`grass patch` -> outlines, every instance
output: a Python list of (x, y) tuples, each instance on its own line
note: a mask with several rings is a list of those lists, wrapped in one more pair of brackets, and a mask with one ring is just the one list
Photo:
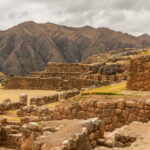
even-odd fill
[(144, 51), (139, 54), (141, 55), (149, 55), (150, 54), (150, 50), (146, 51)]
[(120, 82), (122, 83), (112, 84), (114, 85), (104, 86), (99, 88), (88, 90), (82, 92), (82, 95), (96, 94), (103, 95), (123, 95), (121, 94), (120, 93), (120, 92), (126, 89), (126, 82)]
[(112, 97), (108, 97), (108, 96), (104, 98), (107, 100), (109, 100), (114, 99)]

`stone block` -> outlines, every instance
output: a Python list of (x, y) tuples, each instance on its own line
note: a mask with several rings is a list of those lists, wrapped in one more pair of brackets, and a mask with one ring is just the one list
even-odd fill
[(128, 119), (129, 122), (137, 121), (137, 116), (131, 113), (130, 112)]
[(126, 101), (126, 107), (133, 108), (135, 108), (137, 106), (137, 102), (135, 101)]
[(120, 98), (117, 102), (117, 108), (122, 110), (125, 109), (126, 105), (126, 101), (125, 101), (121, 99)]

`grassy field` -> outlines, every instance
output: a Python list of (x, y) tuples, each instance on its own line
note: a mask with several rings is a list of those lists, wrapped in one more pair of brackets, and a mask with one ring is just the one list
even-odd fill
[(4, 99), (8, 98), (12, 100), (13, 101), (18, 101), (19, 97), (20, 94), (23, 93), (27, 94), (29, 97), (29, 98), (32, 97), (41, 96), (48, 95), (56, 93), (56, 91), (48, 90), (17, 90), (19, 89), (15, 90), (11, 90), (0, 88), (0, 101), (1, 103)]
[(126, 82), (122, 82), (120, 83), (114, 84), (107, 86), (103, 86), (99, 88), (88, 90), (87, 90), (83, 92), (82, 91), (82, 95), (96, 94), (103, 95), (120, 95), (120, 92), (126, 89)]

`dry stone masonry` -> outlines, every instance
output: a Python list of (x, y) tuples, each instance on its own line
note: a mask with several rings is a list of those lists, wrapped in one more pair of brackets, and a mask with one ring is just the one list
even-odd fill
[(26, 94), (21, 94), (19, 97), (19, 101), (17, 102), (13, 102), (9, 99), (4, 99), (2, 103), (0, 103), (0, 114), (2, 114), (6, 111), (11, 110), (15, 110), (19, 109), (23, 106), (27, 106), (27, 102), (28, 98)]
[[(104, 138), (104, 125), (102, 121), (97, 118), (92, 118), (92, 119), (80, 121), (78, 119), (77, 122), (81, 125), (77, 125), (82, 127), (80, 127), (81, 132), (78, 132), (72, 135), (73, 136), (67, 139), (63, 139), (65, 140), (60, 142), (62, 142), (59, 146), (55, 147), (55, 145), (49, 145), (49, 141), (53, 140), (49, 137), (53, 136), (54, 137), (60, 134), (60, 130), (66, 130), (64, 125), (62, 124), (59, 128), (57, 127), (48, 126), (46, 127), (41, 124), (43, 123), (31, 122), (23, 124), (19, 124), (9, 125), (6, 119), (0, 126), (0, 146), (4, 146), (8, 148), (16, 149), (21, 150), (43, 150), (46, 148), (52, 150), (83, 150), (81, 149), (91, 150), (97, 146), (98, 144), (98, 140)], [(48, 139), (48, 141), (42, 140), (44, 139)], [(46, 125), (50, 122), (45, 122)], [(65, 129), (60, 129), (63, 127)]]
[(0, 122), (0, 146), (3, 146), (14, 149), (18, 148), (20, 146), (22, 134), (21, 133), (21, 123), (19, 122), (10, 122), (6, 120), (8, 119), (2, 119), (1, 117)]
[(104, 138), (104, 125), (102, 121), (97, 118), (91, 118), (93, 119), (86, 120), (81, 122), (82, 127), (82, 131), (81, 133), (77, 133), (74, 138), (67, 140), (63, 142), (63, 146), (60, 148), (63, 150), (80, 150), (84, 149), (87, 150), (91, 150), (97, 146), (98, 144), (98, 139), (100, 138)]
[[(77, 103), (72, 104), (68, 106), (58, 106), (53, 110), (51, 110), (45, 107), (41, 108), (34, 106), (25, 107), (18, 111), (18, 115), (22, 116), (22, 122), (29, 122), (35, 119), (35, 120), (39, 121), (44, 120), (52, 120), (73, 119), (87, 119), (97, 117), (102, 120), (104, 121), (105, 129), (105, 131), (111, 131), (115, 129), (115, 128), (119, 128), (130, 123), (134, 121), (146, 122), (150, 120), (150, 100), (132, 101), (127, 101), (120, 99), (115, 101), (109, 102), (104, 102), (95, 100), (85, 101)], [(32, 116), (36, 116), (36, 118), (34, 117)]]
[(48, 104), (55, 102), (60, 101), (64, 99), (66, 100), (67, 99), (75, 96), (80, 94), (80, 91), (78, 90), (67, 90), (69, 91), (62, 92), (60, 93), (47, 96), (36, 97), (30, 98), (30, 105), (34, 105), (38, 106)]
[(131, 60), (130, 64), (129, 73), (128, 81), (127, 86), (128, 89), (133, 90), (149, 91), (150, 89), (150, 55), (146, 55), (146, 56), (137, 57), (137, 58)]
[(118, 82), (124, 80), (126, 80), (127, 72), (126, 66), (122, 65), (118, 65), (114, 64), (110, 65), (100, 64), (93, 65), (81, 64), (58, 63), (48, 63), (44, 72), (37, 72), (31, 73), (31, 75), (30, 76), (20, 77), (12, 77), (5, 81), (4, 86), (9, 89), (46, 89), (57, 90), (55, 89), (65, 90), (77, 88), (77, 89), (88, 88), (95, 86), (107, 85), (113, 82)]

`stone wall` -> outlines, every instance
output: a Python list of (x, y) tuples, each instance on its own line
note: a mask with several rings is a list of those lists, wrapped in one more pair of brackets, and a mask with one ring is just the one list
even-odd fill
[[(52, 69), (50, 69), (44, 72), (35, 72), (31, 73), (31, 77), (47, 78), (52, 77), (60, 77), (66, 80), (67, 80), (73, 77), (78, 78), (85, 78), (90, 77), (89, 79), (97, 80), (98, 81), (102, 81), (106, 79), (107, 77), (109, 81), (109, 78), (117, 78), (117, 76), (124, 76), (124, 79), (127, 75), (128, 69), (128, 65), (122, 64), (108, 64), (110, 65), (102, 64), (91, 65), (71, 64), (65, 64), (49, 63), (48, 67)], [(80, 66), (84, 66), (79, 69), (81, 70), (77, 69), (76, 71), (76, 67), (70, 68), (73, 70), (69, 70), (73, 72), (69, 72), (67, 69), (68, 66), (75, 66), (73, 65)], [(98, 78), (93, 78), (96, 76), (98, 76)], [(63, 68), (67, 68), (65, 69), (63, 71)], [(56, 71), (58, 70), (59, 72)], [(84, 69), (85, 68), (87, 69)]]
[(149, 120), (150, 114), (150, 102), (149, 100), (145, 101), (128, 101), (120, 100), (112, 102), (105, 102), (90, 100), (92, 101), (87, 102), (77, 103), (72, 105), (68, 107), (64, 107), (56, 109), (53, 113), (53, 119), (60, 119), (64, 118), (71, 119), (75, 118), (80, 119), (85, 119), (89, 118), (98, 117), (102, 120), (104, 121), (106, 131), (109, 131), (122, 126), (126, 124), (128, 124), (134, 121), (141, 121), (145, 122)]
[(46, 78), (53, 77), (57, 77), (61, 78), (65, 80), (67, 80), (73, 77), (80, 78), (78, 77), (82, 74), (78, 72), (51, 72), (53, 73), (49, 72), (33, 72), (32, 74), (31, 72), (31, 77)]
[(114, 75), (121, 74), (128, 71), (128, 66), (129, 68), (128, 64), (107, 64), (105, 65), (103, 67), (103, 64), (100, 68), (99, 66), (98, 72), (103, 75)]
[(23, 105), (19, 102), (13, 102), (9, 103), (5, 104), (7, 103), (1, 103), (0, 106), (0, 114), (4, 114), (2, 113), (8, 110), (15, 110), (21, 108)]
[(63, 80), (60, 78), (39, 78), (21, 77), (13, 77), (15, 78), (11, 78), (6, 81), (4, 86), (5, 86), (6, 89), (32, 89), (53, 90), (59, 89), (63, 90), (67, 90), (76, 88), (79, 89), (83, 88), (92, 87), (94, 85), (99, 85), (101, 84), (97, 81), (95, 81), (87, 79), (81, 79), (75, 78), (68, 80)]
[[(61, 106), (63, 107), (58, 106), (55, 110), (49, 110), (49, 113), (45, 114), (43, 118), (41, 115), (38, 111), (34, 111), (34, 110), (30, 113), (25, 113), (21, 116), (37, 115), (36, 119), (40, 121), (41, 120), (48, 120), (48, 119), (52, 120), (71, 119), (86, 119), (98, 117), (100, 119), (104, 121), (106, 131), (111, 131), (122, 126), (130, 123), (134, 121), (137, 121), (146, 122), (150, 120), (150, 100), (132, 101), (125, 101), (121, 99), (118, 100), (110, 102), (105, 102), (93, 100), (77, 103), (73, 104), (69, 106)], [(30, 117), (26, 117), (21, 119), (23, 121), (25, 120), (30, 121)]]
[(2, 114), (6, 111), (11, 110), (15, 110), (19, 109), (23, 106), (27, 106), (27, 99), (28, 99), (27, 95), (23, 94), (22, 93), (19, 97), (19, 101), (17, 102), (13, 102), (9, 99), (6, 99), (2, 101), (4, 102), (0, 103), (0, 114)]
[(49, 72), (77, 72), (81, 73), (88, 72), (90, 69), (90, 65), (75, 63), (48, 63), (46, 67), (46, 70), (44, 71)]
[(22, 77), (15, 77), (8, 79), (5, 83), (5, 85), (4, 85), (7, 90), (7, 88), (10, 89), (42, 89), (44, 90), (49, 89), (53, 90), (58, 89), (61, 87), (62, 87), (62, 80), (59, 78), (38, 78)]
[(14, 129), (12, 128), (7, 127), (9, 126), (6, 127), (2, 125), (0, 125), (0, 146), (4, 146), (8, 148), (17, 148), (19, 145), (21, 141), (20, 142), (21, 138), (21, 134), (13, 134)]
[(102, 121), (97, 118), (91, 118), (93, 119), (86, 120), (81, 122), (82, 127), (82, 131), (81, 133), (77, 133), (74, 137), (68, 140), (66, 140), (63, 142), (63, 146), (61, 146), (61, 150), (91, 150), (97, 146), (98, 144), (98, 140), (104, 138), (104, 125)]
[(115, 82), (119, 82), (123, 80), (126, 80), (128, 70), (126, 65), (112, 64), (107, 65), (105, 64), (88, 65), (84, 64), (79, 64), (59, 63), (48, 63), (47, 67), (46, 67), (45, 71), (32, 73), (31, 74), (30, 76), (22, 77), (12, 77), (6, 80), (5, 84), (4, 82), (4, 87), (10, 89), (39, 89), (48, 90), (46, 89), (54, 90), (58, 89), (63, 90), (73, 89), (75, 88), (79, 89), (84, 88), (90, 88), (94, 86), (96, 86), (107, 85)]
[(127, 88), (131, 90), (135, 90), (148, 91), (150, 90), (150, 55), (146, 55), (146, 56), (137, 57), (137, 58), (131, 60), (130, 64), (128, 80), (127, 84)]
[[(2, 146), (6, 148), (9, 148), (21, 150), (41, 150), (46, 148), (44, 147), (46, 147), (52, 150), (55, 150), (59, 148), (61, 150), (77, 150), (82, 149), (91, 150), (97, 146), (98, 144), (98, 140), (104, 138), (104, 125), (103, 121), (102, 121), (97, 118), (93, 118), (88, 120), (83, 120), (78, 122), (80, 127), (81, 132), (80, 133), (76, 132), (73, 136), (70, 136), (70, 138), (62, 140), (62, 142), (63, 143), (59, 144), (59, 147), (49, 146), (49, 142), (42, 139), (46, 138), (50, 140), (48, 141), (53, 140), (49, 138), (50, 133), (51, 134), (55, 134), (56, 135), (59, 130), (63, 130), (63, 129), (55, 127), (56, 126), (42, 126), (42, 124), (35, 122), (31, 122), (23, 124), (11, 125), (8, 124), (6, 120), (0, 125), (0, 146)], [(49, 122), (44, 122), (47, 123)]]
[(10, 123), (7, 119), (1, 118), (0, 119), (0, 148), (1, 146), (3, 147), (4, 145), (5, 149), (7, 146), (7, 148), (11, 148), (13, 149), (18, 148), (19, 144), (20, 146), (21, 138), (22, 134), (20, 134), (21, 130), (21, 124), (20, 122), (16, 122), (10, 121)]
[(47, 104), (59, 101), (62, 99), (66, 99), (65, 100), (69, 98), (73, 97), (81, 93), (80, 92), (79, 90), (70, 90), (68, 91), (62, 92), (60, 93), (47, 96), (36, 97), (30, 98), (30, 105), (34, 105), (38, 106)]
[(84, 75), (84, 78), (87, 79), (88, 79), (101, 82), (104, 86), (106, 84), (104, 83), (109, 83), (110, 84), (123, 81), (123, 80), (127, 80), (127, 73), (122, 73), (124, 74), (110, 75), (106, 75), (96, 74), (92, 74)]
[[(35, 150), (42, 150), (46, 149), (53, 150), (82, 150), (91, 150), (97, 146), (99, 137), (100, 139), (104, 138), (104, 126), (102, 121), (97, 118), (91, 118), (93, 119), (82, 121), (80, 123), (82, 133), (77, 133), (68, 139), (66, 139), (60, 144), (56, 147), (54, 145), (50, 146), (48, 142), (48, 141), (44, 142), (43, 138), (49, 138), (49, 134), (57, 134), (57, 130), (62, 130), (60, 129), (56, 129), (53, 127), (48, 127), (44, 128), (37, 123), (35, 122), (31, 122), (22, 126), (22, 130), (21, 145), (21, 150), (30, 150), (28, 149)], [(51, 139), (48, 140), (50, 141)], [(52, 131), (53, 129), (53, 133)]]

